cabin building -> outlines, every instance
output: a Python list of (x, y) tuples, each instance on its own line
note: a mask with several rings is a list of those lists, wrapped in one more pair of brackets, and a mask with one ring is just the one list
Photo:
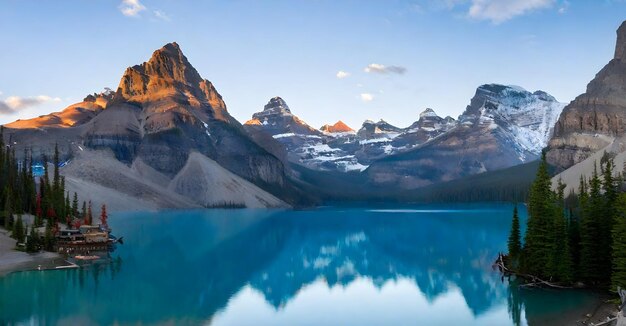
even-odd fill
[(109, 236), (109, 229), (102, 226), (86, 225), (82, 225), (77, 229), (65, 229), (58, 232), (56, 244), (56, 251), (60, 253), (70, 254), (71, 253), (81, 253), (95, 251), (107, 251), (112, 241)]

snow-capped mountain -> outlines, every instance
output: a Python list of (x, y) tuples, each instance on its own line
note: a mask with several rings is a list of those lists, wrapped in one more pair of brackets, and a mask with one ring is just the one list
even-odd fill
[(438, 182), (447, 181), (473, 174), (505, 168), (537, 159), (552, 134), (554, 125), (565, 105), (543, 91), (529, 92), (520, 87), (490, 84), (480, 86), (464, 112), (455, 123), (450, 122), (450, 128), (415, 148), (388, 159), (383, 158), (373, 163), (367, 171), (368, 176), (371, 181), (378, 184), (392, 184), (409, 189), (416, 188)]
[[(378, 175), (373, 179), (383, 182), (397, 182), (393, 166), (387, 169), (386, 158), (393, 155), (392, 165), (402, 165), (402, 179), (412, 185), (426, 185), (437, 179), (450, 180), (459, 176), (507, 167), (536, 159), (552, 134), (553, 126), (564, 106), (553, 97), (543, 91), (529, 92), (520, 87), (490, 84), (479, 86), (469, 105), (457, 121), (451, 117), (442, 118), (429, 108), (419, 114), (419, 119), (406, 128), (394, 126), (382, 119), (377, 122), (366, 120), (356, 132), (341, 122), (316, 130), (294, 115), (284, 101), (278, 97), (271, 99), (262, 112), (255, 113), (245, 126), (250, 133), (265, 132), (285, 147), (288, 161), (317, 170), (344, 171), (363, 171), (374, 163), (374, 169), (367, 173)], [(439, 151), (447, 148), (445, 163), (435, 164), (436, 160), (425, 157), (416, 164), (400, 164), (405, 154), (411, 156), (431, 150)], [(434, 163), (440, 171), (428, 176), (429, 167), (421, 166), (424, 162)], [(444, 168), (449, 162), (452, 166)]]
[[(375, 160), (411, 149), (445, 132), (456, 125), (456, 121), (450, 117), (442, 118), (436, 115), (432, 109), (428, 109), (421, 114), (419, 120), (407, 128), (400, 128), (392, 125), (382, 119), (377, 122), (366, 120), (357, 132), (340, 121), (332, 125), (325, 125), (317, 131), (293, 114), (283, 99), (277, 97), (270, 100), (261, 112), (255, 113), (252, 118), (244, 126), (246, 130), (257, 138), (260, 133), (265, 133), (284, 146), (288, 161), (318, 170), (340, 171), (344, 172), (353, 171), (363, 171)], [(267, 140), (259, 140), (263, 146), (268, 147)]]
[(518, 86), (506, 86), (495, 84), (488, 84), (478, 88), (475, 96), (466, 110), (459, 118), (462, 125), (472, 125), (476, 124), (490, 128), (503, 128), (510, 133), (511, 139), (520, 155), (537, 156), (546, 145), (552, 134), (556, 122), (565, 105), (557, 101), (554, 97), (543, 91), (536, 91), (532, 93)]
[(251, 126), (262, 126), (262, 128), (274, 136), (281, 135), (285, 137), (291, 134), (304, 135), (321, 135), (322, 133), (316, 129), (310, 126), (296, 116), (292, 114), (286, 102), (281, 97), (274, 97), (265, 105), (263, 111), (253, 114), (252, 119), (246, 122), (245, 124)]

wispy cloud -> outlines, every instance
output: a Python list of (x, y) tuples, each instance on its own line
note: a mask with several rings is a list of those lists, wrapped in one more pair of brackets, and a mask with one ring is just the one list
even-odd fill
[(164, 12), (160, 10), (154, 10), (153, 13), (155, 18), (165, 21), (171, 21), (171, 18)]
[(62, 100), (57, 97), (52, 97), (45, 95), (41, 95), (34, 97), (25, 97), (11, 96), (4, 100), (0, 100), (0, 113), (13, 113), (21, 110), (39, 105), (48, 102), (59, 102)]
[(147, 9), (139, 0), (122, 0), (122, 2), (119, 7), (119, 8), (123, 15), (130, 17), (139, 17), (139, 13)]
[(387, 74), (391, 73), (396, 74), (403, 74), (408, 70), (404, 67), (400, 66), (386, 66), (381, 64), (373, 63), (364, 68), (364, 72), (370, 73)]
[(533, 11), (552, 7), (556, 2), (556, 0), (473, 0), (468, 12), (469, 17), (480, 20), (488, 20), (496, 24), (502, 23), (515, 17), (526, 14)]
[(558, 13), (560, 14), (564, 14), (568, 11), (570, 4), (570, 2), (566, 0), (564, 0), (560, 5), (559, 10), (558, 8)]
[(364, 102), (370, 102), (374, 100), (374, 95), (369, 93), (364, 93), (360, 94), (360, 99)]
[(351, 74), (348, 72), (346, 72), (341, 70), (336, 73), (336, 78), (341, 79), (343, 79), (349, 77)]
[(570, 4), (568, 0), (420, 0), (418, 3), (409, 7), (409, 11), (420, 14), (430, 11), (439, 11), (446, 10), (464, 13), (462, 15), (471, 19), (490, 21), (495, 24), (499, 24), (514, 18), (520, 16), (539, 10), (553, 8), (557, 12), (562, 14), (567, 12)]

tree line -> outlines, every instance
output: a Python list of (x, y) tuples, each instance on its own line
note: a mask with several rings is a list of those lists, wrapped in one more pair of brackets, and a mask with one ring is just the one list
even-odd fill
[(515, 206), (508, 244), (507, 267), (515, 271), (563, 284), (583, 283), (588, 286), (614, 289), (618, 286), (626, 287), (626, 193), (622, 192), (623, 177), (621, 173), (615, 174), (615, 164), (611, 155), (605, 153), (589, 179), (581, 176), (577, 192), (572, 192), (565, 197), (563, 184), (560, 179), (554, 191), (544, 154), (529, 192), (527, 206), (528, 212), (527, 229), (522, 243), (518, 212)]
[[(0, 126), (0, 191), (1, 225), (6, 229), (12, 231), (11, 235), (20, 243), (25, 243), (27, 251), (36, 251), (40, 249), (53, 250), (55, 237), (60, 228), (59, 224), (64, 224), (70, 229), (79, 227), (83, 224), (93, 224), (92, 201), (83, 201), (80, 209), (78, 195), (75, 191), (70, 201), (70, 192), (66, 191), (65, 178), (61, 176), (59, 170), (61, 163), (58, 145), (55, 146), (51, 163), (46, 155), (42, 155), (41, 162), (44, 171), (43, 176), (36, 177), (33, 168), (35, 162), (30, 151), (25, 150), (22, 161), (17, 159), (14, 146), (4, 141), (4, 128)], [(29, 231), (21, 217), (25, 214), (34, 215), (34, 220)], [(106, 226), (107, 215), (105, 204), (101, 209), (100, 221)], [(46, 226), (43, 238), (35, 229)], [(53, 165), (52, 176), (49, 175), (49, 165)]]

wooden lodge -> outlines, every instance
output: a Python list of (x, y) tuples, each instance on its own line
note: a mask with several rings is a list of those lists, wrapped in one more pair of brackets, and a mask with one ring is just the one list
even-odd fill
[(110, 238), (109, 229), (101, 225), (96, 226), (92, 225), (82, 225), (77, 229), (66, 229), (59, 231), (56, 241), (56, 251), (60, 253), (69, 254), (102, 251), (108, 251), (109, 247), (114, 243), (114, 240)]

